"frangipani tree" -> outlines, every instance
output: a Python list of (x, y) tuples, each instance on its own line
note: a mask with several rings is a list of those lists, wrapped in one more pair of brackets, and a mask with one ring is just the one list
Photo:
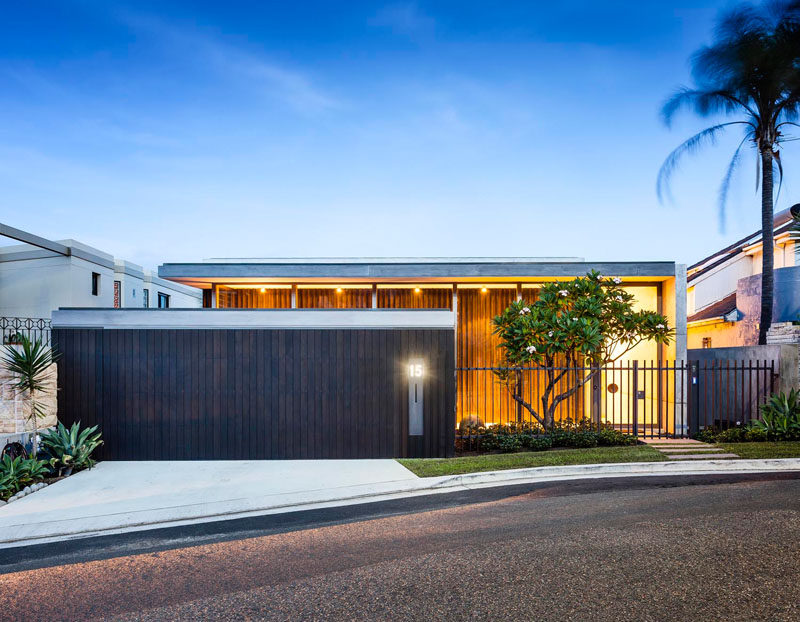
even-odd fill
[[(576, 392), (600, 372), (601, 367), (614, 363), (642, 342), (669, 343), (673, 332), (664, 316), (652, 311), (638, 311), (634, 309), (634, 296), (620, 287), (620, 279), (606, 278), (593, 271), (572, 281), (548, 283), (541, 288), (539, 299), (532, 303), (517, 301), (510, 304), (502, 314), (493, 318), (493, 332), (500, 337), (500, 347), (503, 353), (503, 368), (496, 373), (509, 389), (515, 401), (546, 429), (553, 428), (557, 406)], [(546, 377), (540, 405), (526, 402), (521, 391), (513, 389), (521, 383), (521, 367), (539, 366)], [(575, 368), (589, 368), (580, 378)]]

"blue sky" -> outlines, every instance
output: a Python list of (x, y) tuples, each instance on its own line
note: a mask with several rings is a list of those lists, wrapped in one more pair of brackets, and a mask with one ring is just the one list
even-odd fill
[[(754, 160), (747, 160), (734, 184), (725, 231), (720, 231), (716, 204), (717, 188), (739, 136), (734, 134), (685, 164), (673, 183), (673, 203), (659, 204), (655, 191), (657, 169), (670, 150), (704, 123), (686, 116), (669, 131), (658, 118), (661, 101), (688, 78), (688, 55), (709, 39), (714, 18), (729, 2), (566, 1), (558, 3), (169, 2), (23, 2), (5, 6), (0, 36), (0, 221), (52, 238), (75, 238), (151, 268), (165, 261), (191, 261), (207, 257), (306, 256), (581, 256), (591, 260), (675, 260), (690, 263), (760, 227)], [(797, 147), (784, 152), (786, 176), (777, 210), (800, 201)]]

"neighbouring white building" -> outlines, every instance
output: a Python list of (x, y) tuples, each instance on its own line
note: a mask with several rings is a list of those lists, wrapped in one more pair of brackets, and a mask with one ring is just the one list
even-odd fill
[(195, 308), (202, 307), (202, 291), (196, 288), (161, 279), (156, 274), (137, 265), (71, 239), (53, 241), (0, 224), (0, 236), (22, 243), (0, 246), (0, 317), (49, 319), (53, 310), (64, 307), (119, 308)]
[[(761, 232), (758, 231), (705, 258), (688, 268), (687, 281), (688, 349), (755, 345), (758, 341), (763, 247)], [(773, 323), (798, 321), (800, 317), (800, 234), (792, 218), (792, 211), (800, 215), (800, 203), (791, 208), (774, 214), (774, 251), (775, 289)]]

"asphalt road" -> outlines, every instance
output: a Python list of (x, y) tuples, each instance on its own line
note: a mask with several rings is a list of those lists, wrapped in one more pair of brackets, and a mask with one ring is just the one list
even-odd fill
[(220, 524), (212, 528), (114, 537), (29, 549), (30, 555), (6, 550), (0, 558), (0, 619), (20, 620), (612, 620), (800, 620), (800, 478), (791, 475), (716, 478), (645, 478), (485, 489), (458, 496), (442, 495), (293, 517), (272, 517), (261, 522)]

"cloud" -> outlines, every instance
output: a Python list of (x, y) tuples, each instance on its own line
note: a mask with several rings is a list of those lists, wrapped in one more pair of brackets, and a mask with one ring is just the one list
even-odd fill
[(395, 3), (384, 7), (367, 22), (372, 26), (389, 28), (396, 34), (412, 37), (432, 33), (435, 27), (435, 20), (420, 10), (416, 3)]
[(202, 66), (210, 69), (223, 79), (235, 81), (266, 96), (280, 101), (294, 110), (306, 114), (315, 114), (342, 107), (343, 102), (315, 84), (311, 77), (303, 71), (273, 61), (254, 51), (222, 41), (220, 37), (215, 37), (190, 28), (173, 25), (151, 16), (126, 12), (120, 14), (120, 20), (130, 28), (140, 33), (148, 35), (169, 48), (171, 56), (175, 54), (190, 61), (194, 67)]

